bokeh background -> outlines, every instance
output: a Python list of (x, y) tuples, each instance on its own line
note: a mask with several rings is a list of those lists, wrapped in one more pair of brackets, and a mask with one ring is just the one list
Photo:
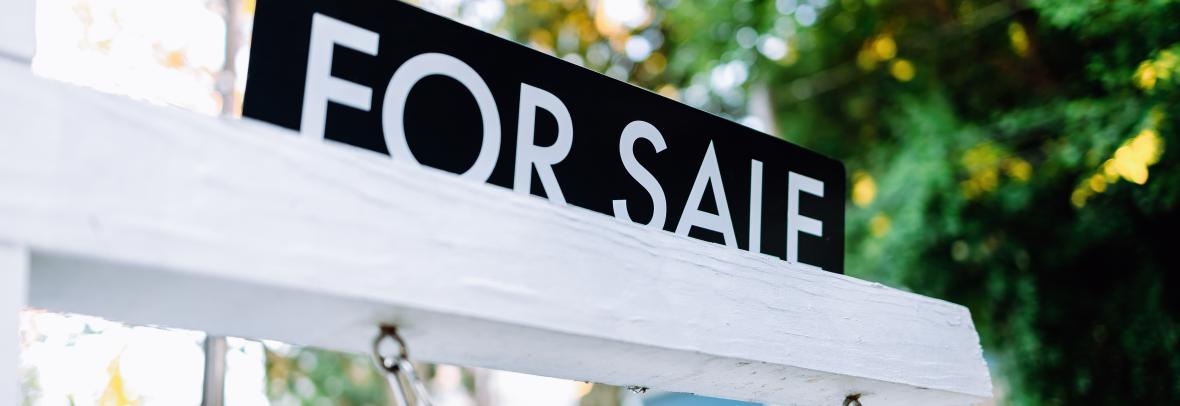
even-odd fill
[[(1177, 241), (1180, 176), (1173, 152), (1180, 109), (1180, 1), (1159, 0), (421, 0), (421, 7), (842, 160), (848, 168), (847, 274), (966, 305), (974, 317), (996, 385), (996, 404), (1174, 404), (1180, 397), (1180, 343)], [(253, 0), (38, 0), (38, 51), (33, 67), (40, 75), (209, 115), (238, 116), (247, 70)], [(199, 403), (205, 334), (124, 325), (83, 316), (30, 311), (23, 314), (25, 404), (182, 405)], [(389, 392), (366, 356), (229, 338), (227, 405), (384, 405)], [(620, 388), (444, 365), (423, 367), (439, 405), (562, 405), (709, 404), (677, 395), (635, 394)]]

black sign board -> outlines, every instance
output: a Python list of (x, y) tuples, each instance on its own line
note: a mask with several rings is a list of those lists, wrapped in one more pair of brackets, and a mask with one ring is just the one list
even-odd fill
[(398, 1), (346, 0), (259, 0), (255, 19), (244, 115), (301, 132), (304, 137), (323, 138), (391, 155), (392, 159), (418, 163), (496, 185), (702, 240), (769, 255), (842, 273), (845, 175), (842, 163), (781, 140)]

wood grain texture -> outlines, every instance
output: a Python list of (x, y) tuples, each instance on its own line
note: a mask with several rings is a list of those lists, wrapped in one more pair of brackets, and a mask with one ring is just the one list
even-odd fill
[(365, 351), (379, 321), (401, 324), (415, 358), (622, 385), (632, 385), (780, 404), (839, 404), (847, 394), (862, 393), (865, 405), (974, 404), (991, 396), (990, 380), (969, 312), (964, 307), (836, 274), (796, 268), (776, 258), (726, 248), (431, 170), (399, 164), (383, 155), (329, 142), (308, 142), (292, 132), (256, 122), (211, 119), (32, 78), (13, 66), (0, 69), (0, 111), (8, 129), (0, 137), (0, 238), (25, 243), (33, 250), (32, 305), (104, 316), (135, 323), (157, 324), (352, 351)]

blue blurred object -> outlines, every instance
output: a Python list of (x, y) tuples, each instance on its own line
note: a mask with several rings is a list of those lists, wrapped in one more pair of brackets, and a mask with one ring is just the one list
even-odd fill
[(732, 400), (713, 398), (681, 393), (663, 393), (644, 398), (644, 406), (758, 406), (760, 404)]

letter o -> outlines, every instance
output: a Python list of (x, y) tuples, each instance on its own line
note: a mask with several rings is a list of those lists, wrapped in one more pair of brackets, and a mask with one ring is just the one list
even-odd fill
[(384, 96), (382, 114), (382, 127), (387, 147), (393, 159), (403, 159), (418, 164), (409, 147), (406, 136), (404, 124), (404, 111), (410, 91), (416, 83), (427, 76), (442, 75), (458, 81), (474, 96), (481, 114), (483, 131), (483, 137), (480, 151), (473, 165), (460, 176), (485, 182), (490, 176), (497, 162), (501, 143), (501, 129), (499, 113), (493, 96), (487, 85), (473, 68), (457, 58), (442, 53), (425, 53), (410, 58), (394, 73), (389, 82)]

